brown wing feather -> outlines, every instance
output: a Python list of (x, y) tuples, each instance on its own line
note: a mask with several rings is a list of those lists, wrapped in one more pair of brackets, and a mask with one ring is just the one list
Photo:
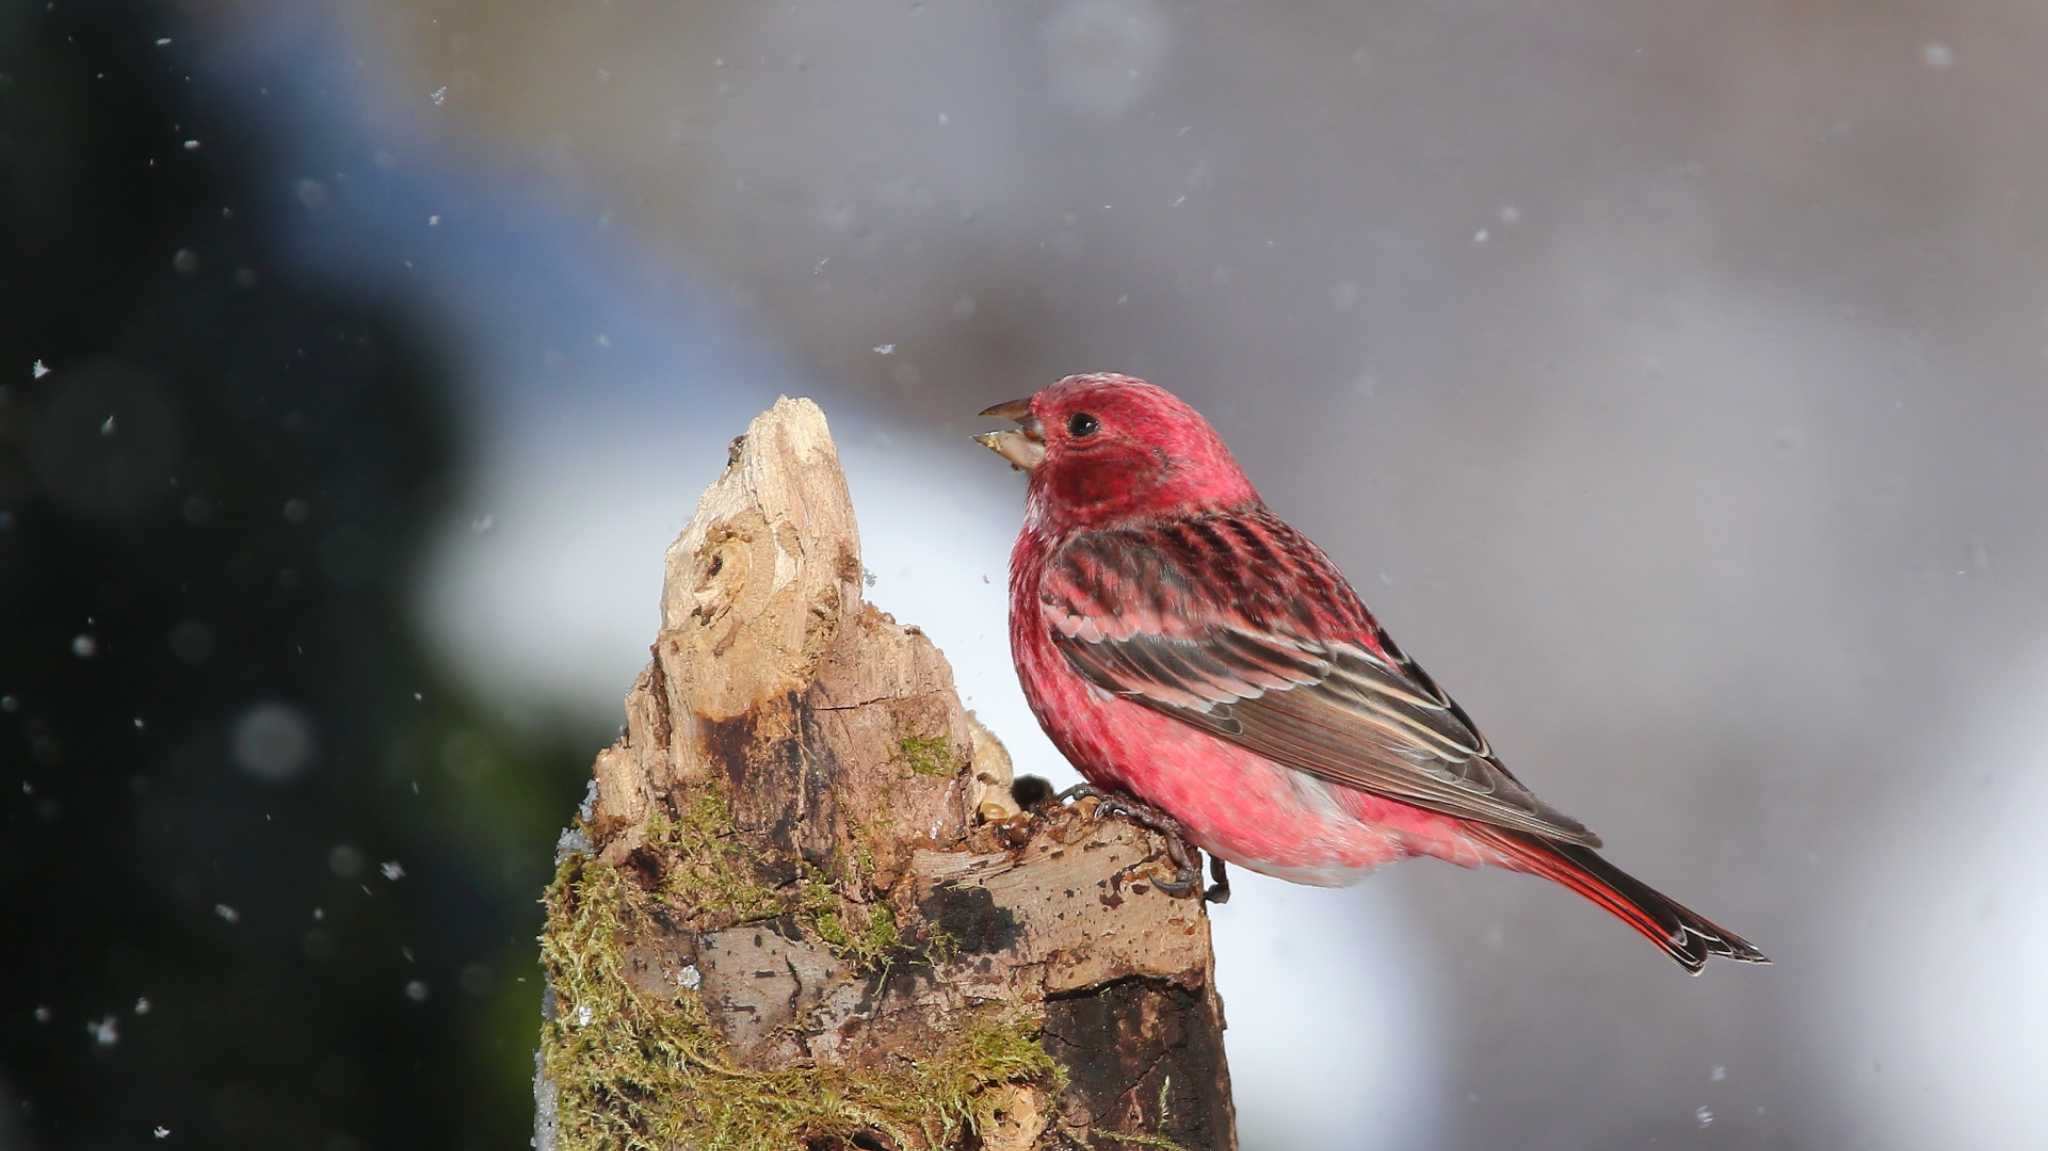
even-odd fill
[[(1157, 528), (1091, 533), (1068, 543), (1049, 564), (1040, 594), (1054, 641), (1075, 671), (1094, 684), (1318, 778), (1442, 813), (1591, 848), (1601, 841), (1583, 825), (1539, 800), (1500, 763), (1466, 714), (1356, 608), (1380, 647), (1300, 635), (1293, 626), (1304, 614), (1263, 591), (1279, 587), (1217, 566), (1242, 561), (1233, 545), (1255, 529), (1271, 534), (1277, 521), (1224, 531)], [(1328, 564), (1317, 551), (1310, 561)]]

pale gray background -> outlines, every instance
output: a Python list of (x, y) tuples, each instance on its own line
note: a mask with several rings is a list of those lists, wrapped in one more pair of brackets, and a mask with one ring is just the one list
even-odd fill
[(966, 440), (976, 409), (1080, 369), (1129, 370), (1173, 387), (1213, 417), (1274, 506), (1325, 544), (1402, 640), (1469, 707), (1522, 776), (1605, 834), (1615, 859), (1755, 938), (1779, 965), (1686, 977), (1616, 923), (1535, 881), (1413, 863), (1336, 894), (1244, 879), (1214, 928), (1247, 1151), (1338, 1148), (2021, 1148), (2048, 1145), (2048, 1001), (2035, 968), (2048, 944), (2048, 872), (2035, 838), (2048, 807), (2048, 560), (2039, 513), (2048, 460), (2048, 10), (2036, 3), (1212, 2), (733, 3), (354, 0), (348, 4), (199, 4), (213, 31), (186, 49), (247, 64), (246, 115), (266, 115), (260, 76), (283, 60), (323, 76), (326, 103), (276, 125), (307, 212), (290, 239), (306, 273), (370, 282), (444, 322), (462, 359), (472, 475), (419, 604), (451, 663), (519, 711), (612, 716), (654, 630), (661, 554), (747, 417), (783, 390), (824, 402), (847, 461), (880, 603), (928, 629), (1025, 769), (1071, 779), (1024, 711), (1003, 647), (1003, 568), (1021, 504), (1019, 480)]

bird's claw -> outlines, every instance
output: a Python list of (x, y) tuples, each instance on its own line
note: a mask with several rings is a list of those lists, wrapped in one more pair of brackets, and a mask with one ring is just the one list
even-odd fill
[(1211, 875), (1214, 882), (1204, 892), (1205, 901), (1219, 905), (1229, 902), (1231, 890), (1224, 858), (1211, 853), (1209, 858)]
[(1093, 798), (1097, 800), (1096, 813), (1123, 817), (1160, 834), (1165, 841), (1174, 872), (1170, 878), (1153, 877), (1152, 884), (1168, 896), (1179, 897), (1199, 892), (1206, 901), (1220, 904), (1228, 901), (1230, 890), (1223, 859), (1212, 854), (1210, 860), (1214, 883), (1206, 889), (1201, 889), (1201, 852), (1188, 838), (1184, 825), (1164, 811), (1119, 792), (1109, 792), (1081, 782), (1053, 796), (1053, 804), (1062, 804), (1070, 800)]

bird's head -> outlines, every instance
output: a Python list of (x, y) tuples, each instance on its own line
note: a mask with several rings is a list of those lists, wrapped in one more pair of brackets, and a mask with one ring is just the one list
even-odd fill
[(1164, 389), (1134, 377), (1106, 373), (1069, 376), (1025, 399), (992, 405), (980, 415), (1014, 420), (1016, 429), (982, 433), (974, 438), (1029, 475), (1031, 510), (1055, 529), (1083, 529), (1255, 503), (1259, 497), (1220, 438), (1200, 414)]

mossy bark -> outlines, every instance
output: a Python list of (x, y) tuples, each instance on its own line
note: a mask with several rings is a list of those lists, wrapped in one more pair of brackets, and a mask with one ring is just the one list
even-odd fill
[(960, 706), (944, 656), (920, 633), (864, 603), (854, 514), (821, 412), (807, 401), (780, 400), (734, 442), (728, 466), (668, 554), (661, 631), (627, 702), (627, 734), (596, 758), (592, 795), (560, 847), (541, 948), (550, 983), (539, 1052), (537, 1143), (544, 1151), (605, 1148), (979, 1151), (1140, 1146), (1234, 1150), (1234, 1127), (1205, 911), (1199, 899), (1169, 898), (1147, 880), (1164, 868), (1163, 845), (1146, 831), (1075, 808), (1020, 814), (1002, 745)]

